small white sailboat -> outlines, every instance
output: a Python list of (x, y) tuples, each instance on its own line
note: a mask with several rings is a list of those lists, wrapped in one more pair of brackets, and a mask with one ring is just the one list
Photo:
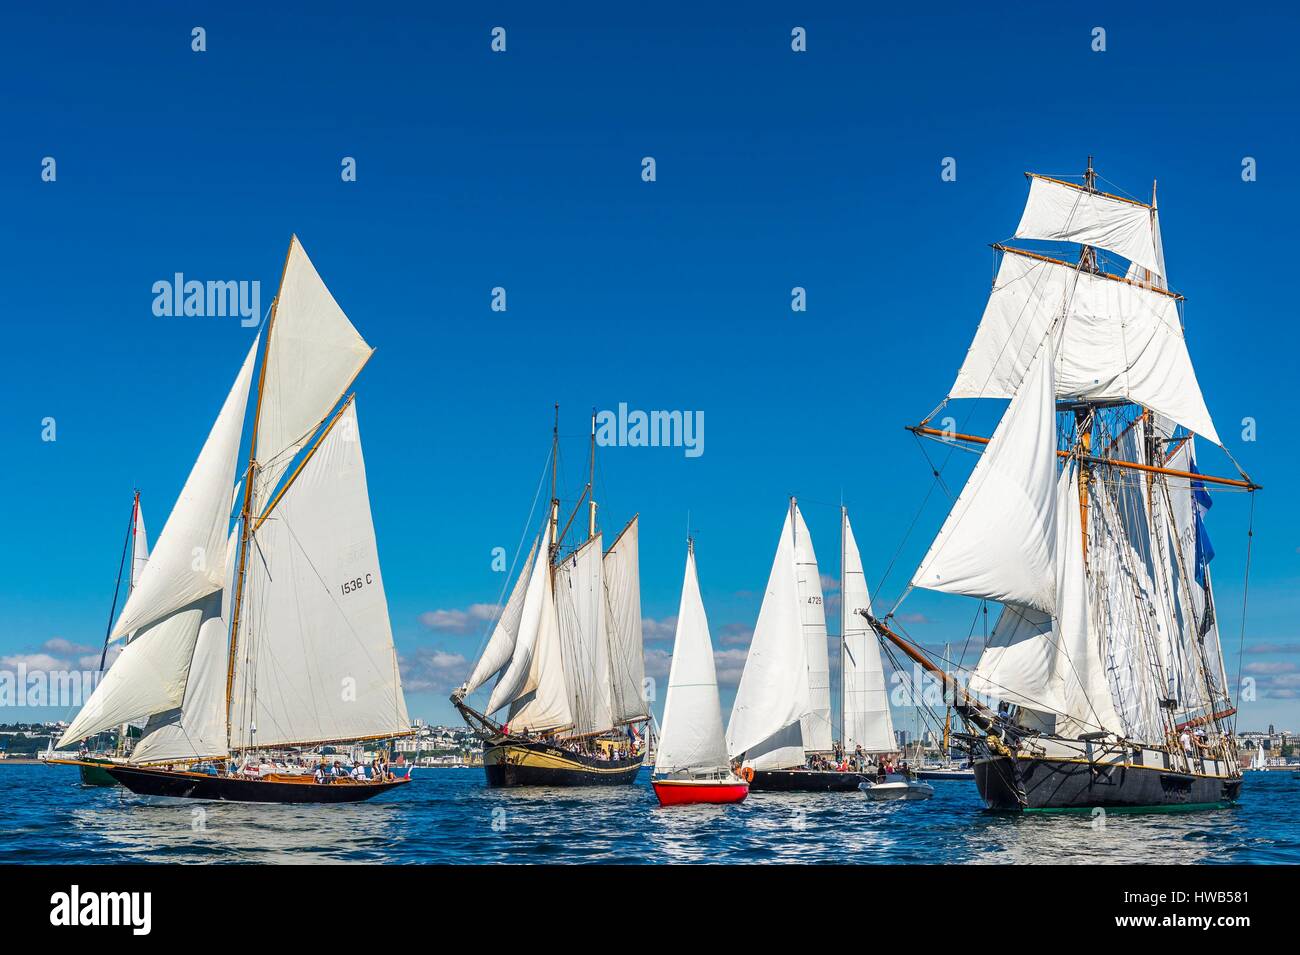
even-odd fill
[(664, 715), (652, 784), (661, 806), (703, 803), (737, 803), (747, 798), (749, 783), (732, 773), (727, 753), (712, 645), (706, 615), (700, 595), (692, 542), (688, 540), (687, 558), (678, 616)]

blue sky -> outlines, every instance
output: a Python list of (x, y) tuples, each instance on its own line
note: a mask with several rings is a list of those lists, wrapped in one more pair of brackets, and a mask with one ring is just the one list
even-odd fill
[[(608, 531), (641, 513), (643, 596), (653, 667), (662, 665), (678, 600), (688, 511), (715, 642), (738, 659), (765, 581), (788, 494), (799, 495), (827, 574), (837, 574), (837, 503), (848, 503), (870, 578), (891, 605), (945, 514), (929, 470), (904, 424), (915, 422), (943, 398), (977, 324), (993, 270), (992, 243), (1012, 234), (1027, 190), (1022, 171), (1077, 175), (1090, 152), (1108, 181), (1142, 196), (1156, 177), (1172, 284), (1187, 295), (1186, 334), (1208, 404), (1228, 448), (1260, 482), (1245, 662), (1261, 689), (1241, 725), (1298, 727), (1296, 452), (1288, 406), (1296, 356), (1291, 223), (1297, 213), (1295, 15), (1226, 6), (1184, 20), (1119, 4), (1032, 13), (929, 5), (924, 14), (764, 3), (716, 13), (687, 4), (615, 9), (602, 5), (318, 4), (232, 11), (219, 4), (151, 3), (116, 12), (91, 3), (6, 11), (0, 37), (3, 306), (9, 377), (0, 424), (8, 544), (0, 558), (0, 659), (71, 658), (101, 642), (131, 490), (140, 487), (151, 532), (157, 534), (252, 336), (232, 318), (156, 318), (151, 284), (173, 276), (260, 281), (268, 305), (293, 231), (376, 354), (356, 385), (373, 505), (395, 635), (409, 666), (411, 711), (435, 721), (452, 720), (445, 689), (463, 676), (483, 634), (470, 608), (495, 602), (503, 584), (490, 552), (517, 544), (548, 448), (552, 403), (561, 403), (565, 497), (583, 483), (586, 419), (592, 407), (702, 410), (706, 453), (624, 447), (601, 452), (597, 486)], [(1219, 495), (1210, 517), (1219, 610), (1235, 671), (1248, 506), (1244, 495)], [(974, 610), (971, 602), (917, 591), (907, 601), (911, 634), (929, 643), (963, 642)], [(1202, 448), (1204, 469), (1232, 474), (1222, 454)], [(943, 476), (958, 487), (970, 459), (958, 454)], [(790, 51), (792, 27), (807, 28), (808, 52)], [(807, 288), (807, 312), (790, 311), (791, 287)], [(493, 26), (506, 27), (507, 52), (490, 52)], [(191, 51), (192, 27), (207, 29), (207, 52)], [(1242, 182), (1242, 157), (1257, 159), (1258, 181)], [(357, 181), (341, 181), (341, 158), (356, 158)], [(956, 158), (957, 181), (940, 181), (942, 158)], [(988, 433), (994, 409), (976, 412), (971, 427)], [(495, 286), (507, 289), (507, 312), (489, 308)], [(657, 182), (641, 181), (644, 156), (656, 158)], [(56, 418), (57, 442), (41, 441), (43, 418)], [(1093, 27), (1106, 28), (1106, 52), (1091, 51)], [(1244, 417), (1257, 421), (1257, 441), (1240, 440)], [(57, 181), (40, 179), (45, 156), (57, 160)]]

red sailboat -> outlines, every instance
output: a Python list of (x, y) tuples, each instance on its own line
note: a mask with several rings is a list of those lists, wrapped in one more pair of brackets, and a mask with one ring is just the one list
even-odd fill
[(661, 736), (652, 784), (661, 806), (701, 803), (722, 804), (737, 803), (748, 797), (749, 783), (731, 771), (727, 755), (711, 640), (699, 589), (692, 544), (688, 539), (688, 551)]

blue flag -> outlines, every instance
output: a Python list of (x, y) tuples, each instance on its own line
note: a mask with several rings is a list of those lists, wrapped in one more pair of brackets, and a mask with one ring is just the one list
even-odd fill
[[(1204, 512), (1212, 506), (1212, 500), (1203, 482), (1192, 480), (1191, 485), (1193, 502), (1195, 537), (1195, 578), (1201, 587), (1205, 587), (1205, 569), (1214, 556), (1214, 550), (1210, 541), (1203, 519)], [(1190, 469), (1194, 473), (1200, 473), (1193, 462)]]

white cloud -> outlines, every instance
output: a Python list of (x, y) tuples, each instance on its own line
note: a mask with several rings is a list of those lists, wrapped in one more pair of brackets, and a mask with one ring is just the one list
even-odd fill
[(464, 609), (440, 609), (423, 613), (419, 618), (421, 624), (433, 631), (458, 635), (471, 635), (481, 633), (487, 624), (495, 620), (497, 613), (497, 605), (480, 603), (471, 605)]
[(399, 656), (399, 665), (404, 689), (410, 692), (448, 692), (463, 683), (469, 672), (469, 660), (461, 654), (433, 648), (420, 648), (410, 655)]
[(657, 620), (647, 617), (642, 619), (643, 638), (645, 642), (656, 641), (671, 641), (675, 635), (677, 620), (676, 615)]

